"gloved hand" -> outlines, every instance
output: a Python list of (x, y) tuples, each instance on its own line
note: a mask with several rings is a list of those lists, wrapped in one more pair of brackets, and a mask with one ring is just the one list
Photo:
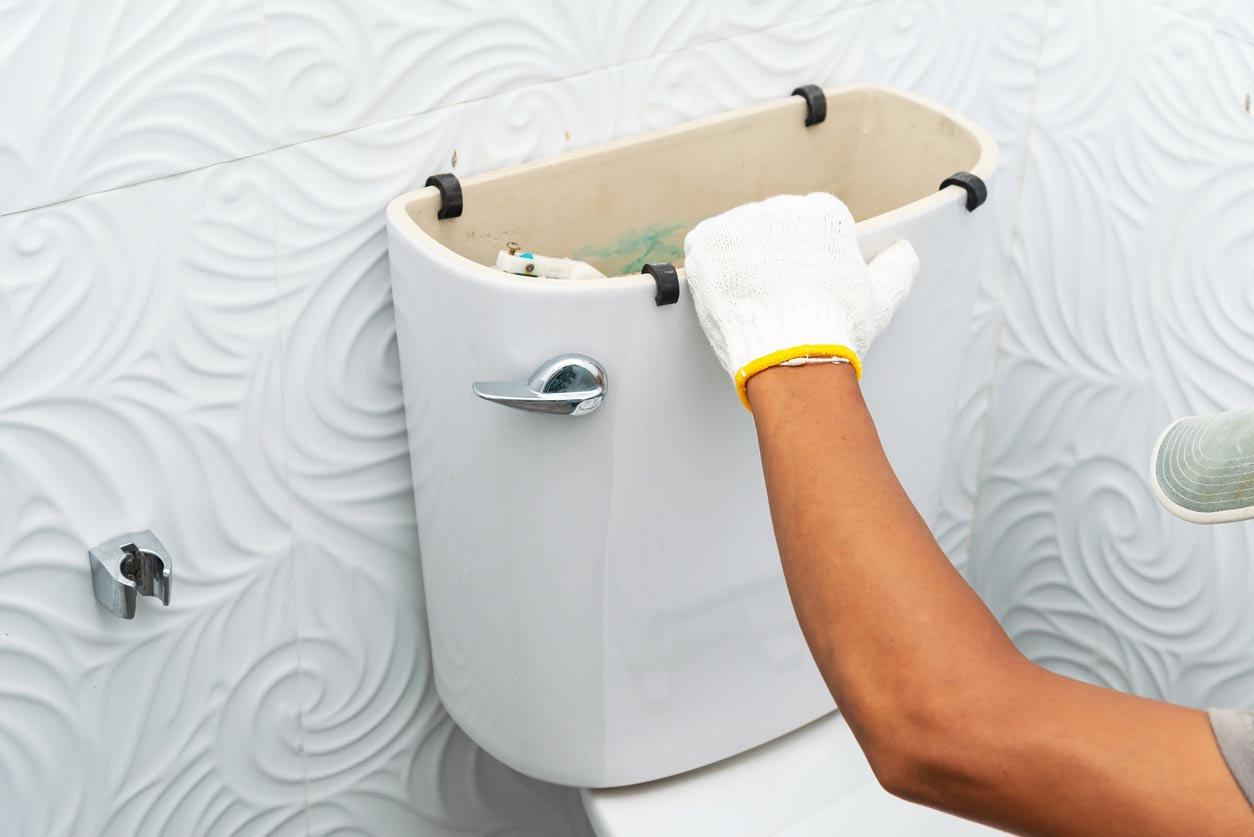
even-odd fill
[(863, 261), (855, 236), (854, 221), (846, 205), (831, 194), (815, 193), (805, 196), (785, 195), (741, 206), (699, 223), (685, 238), (686, 277), (702, 327), (722, 366), (732, 375), (742, 402), (748, 410), (747, 381), (759, 371), (788, 362), (838, 358), (848, 361), (861, 378), (862, 357), (910, 290), (920, 262), (909, 242), (897, 241), (867, 264)]

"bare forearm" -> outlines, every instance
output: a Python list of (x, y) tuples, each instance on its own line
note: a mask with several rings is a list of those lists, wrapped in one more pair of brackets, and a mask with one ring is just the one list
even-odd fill
[(889, 467), (852, 370), (846, 364), (770, 369), (750, 381), (749, 395), (753, 406), (777, 541), (797, 616), (834, 694), (847, 713), (874, 712), (921, 688), (942, 689), (947, 681), (966, 681), (973, 669), (1024, 662), (995, 619), (945, 557)]
[(754, 411), (773, 521), (784, 571), (798, 619), (823, 676), (881, 779), (894, 792), (950, 811), (1031, 835), (1233, 834), (1254, 831), (1254, 818), (1219, 756), (1204, 713), (1123, 694), (1054, 675), (1025, 659), (939, 548), (890, 468), (852, 370), (842, 364), (769, 369), (751, 379), (747, 393)]

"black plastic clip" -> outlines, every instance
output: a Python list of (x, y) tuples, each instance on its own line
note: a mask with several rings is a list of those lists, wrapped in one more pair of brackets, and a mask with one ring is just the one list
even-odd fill
[(939, 188), (943, 189), (952, 186), (959, 186), (967, 192), (966, 208), (969, 212), (973, 211), (985, 202), (987, 198), (987, 186), (981, 178), (968, 172), (960, 171), (947, 178), (941, 183)]
[(680, 291), (678, 276), (675, 267), (669, 263), (648, 263), (643, 265), (642, 272), (653, 276), (656, 285), (655, 304), (659, 307), (676, 303), (679, 299)]
[(424, 185), (435, 186), (439, 191), (441, 198), (441, 207), (437, 215), (438, 219), (456, 218), (462, 214), (463, 207), (462, 192), (459, 181), (456, 176), (450, 173), (443, 173), (429, 176)]
[(807, 116), (804, 124), (808, 127), (823, 122), (826, 116), (826, 100), (824, 92), (818, 85), (808, 84), (795, 88), (790, 95), (803, 97), (807, 106)]

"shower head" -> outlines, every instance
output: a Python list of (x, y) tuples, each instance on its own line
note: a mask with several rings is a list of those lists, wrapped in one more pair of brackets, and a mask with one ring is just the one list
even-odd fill
[(1155, 495), (1163, 505), (1179, 518), (1198, 523), (1218, 523), (1254, 519), (1254, 409), (1245, 409), (1212, 415), (1183, 418), (1170, 425), (1156, 443), (1151, 464), (1151, 481)]

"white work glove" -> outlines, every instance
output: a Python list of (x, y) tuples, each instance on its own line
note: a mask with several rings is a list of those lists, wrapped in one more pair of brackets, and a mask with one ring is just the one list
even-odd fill
[(756, 373), (773, 366), (836, 359), (848, 361), (860, 379), (863, 356), (910, 289), (919, 267), (918, 257), (908, 241), (898, 241), (876, 256), (869, 265), (863, 261), (855, 236), (854, 220), (845, 204), (831, 194), (815, 193), (806, 196), (784, 195), (738, 207), (699, 223), (685, 238), (686, 277), (702, 327), (722, 366), (732, 375), (742, 402), (748, 410), (747, 381)]

